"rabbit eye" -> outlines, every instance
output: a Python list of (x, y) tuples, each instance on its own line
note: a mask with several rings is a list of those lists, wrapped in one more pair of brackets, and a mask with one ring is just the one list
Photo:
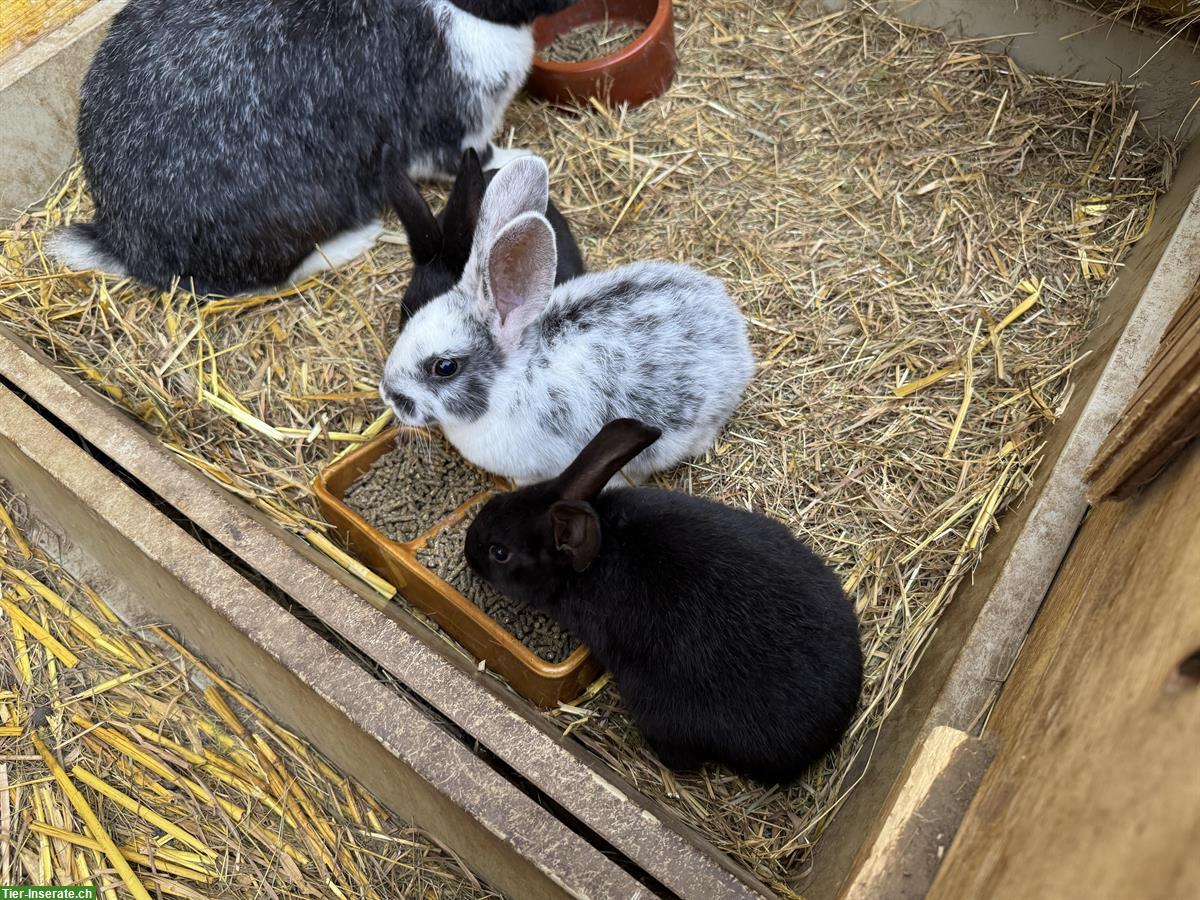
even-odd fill
[(448, 378), (456, 374), (459, 368), (459, 364), (456, 359), (443, 357), (434, 361), (431, 367), (431, 373), (435, 376), (441, 378)]
[(489, 547), (489, 555), (495, 562), (503, 564), (507, 562), (510, 558), (510, 553), (508, 549), (501, 545), (494, 544)]

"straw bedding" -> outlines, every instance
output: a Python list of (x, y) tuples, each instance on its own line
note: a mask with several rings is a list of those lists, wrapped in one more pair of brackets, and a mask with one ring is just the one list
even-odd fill
[(157, 626), (134, 633), (120, 623), (99, 595), (43, 554), (23, 530), (22, 504), (0, 483), (0, 577), (4, 623), (0, 636), (0, 731), (7, 751), (0, 761), (0, 884), (96, 884), (103, 897), (134, 896), (139, 884), (152, 897), (439, 898), (498, 897), (426, 835), (395, 820), (356, 783), (346, 778), (232, 685), (220, 678)]
[(634, 41), (644, 29), (627, 23), (616, 23), (606, 20), (577, 27), (560, 36), (539, 55), (546, 60), (569, 63), (593, 60), (616, 52)]
[[(762, 511), (789, 524), (837, 566), (861, 616), (867, 671), (862, 710), (842, 748), (785, 792), (754, 786), (719, 770), (677, 779), (658, 766), (621, 714), (611, 687), (553, 714), (555, 721), (782, 893), (794, 886), (847, 783), (849, 766), (895, 701), (955, 587), (970, 573), (999, 513), (1020, 498), (1039, 459), (1043, 433), (1071, 397), (1070, 372), (1090, 323), (1128, 248), (1149, 226), (1156, 194), (1170, 180), (1173, 152), (1137, 127), (1126, 88), (1038, 78), (972, 44), (902, 25), (860, 7), (830, 14), (819, 1), (678, 0), (679, 76), (667, 97), (627, 113), (592, 107), (577, 117), (521, 100), (509, 111), (507, 140), (536, 149), (551, 163), (553, 196), (571, 219), (592, 268), (653, 256), (695, 263), (723, 279), (749, 319), (760, 372), (715, 450), (662, 479), (662, 483)], [(374, 387), (395, 328), (407, 264), (404, 248), (385, 243), (363, 262), (284, 297), (196, 301), (182, 289), (164, 295), (114, 280), (56, 272), (38, 250), (47, 227), (88, 212), (77, 175), (3, 238), (0, 318), (142, 418), (179, 455), (320, 545), (322, 527), (305, 484), (324, 462), (380, 427)]]

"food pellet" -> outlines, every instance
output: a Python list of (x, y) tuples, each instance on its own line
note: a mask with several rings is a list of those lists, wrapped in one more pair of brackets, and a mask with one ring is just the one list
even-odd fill
[(609, 55), (633, 42), (645, 30), (643, 25), (624, 22), (614, 22), (606, 20), (580, 26), (561, 35), (550, 45), (541, 52), (541, 57), (549, 61), (567, 63), (581, 62)]
[(428, 439), (402, 438), (395, 449), (379, 458), (345, 494), (344, 501), (371, 524), (391, 538), (402, 542), (411, 540), (428, 529), (473, 496), (493, 486), (488, 474), (470, 465), (439, 435)]
[(564, 661), (581, 643), (556, 622), (535, 609), (501, 595), (472, 571), (466, 561), (463, 548), (470, 517), (461, 523), (442, 532), (416, 555), (420, 562), (456, 589), (541, 658), (552, 663)]

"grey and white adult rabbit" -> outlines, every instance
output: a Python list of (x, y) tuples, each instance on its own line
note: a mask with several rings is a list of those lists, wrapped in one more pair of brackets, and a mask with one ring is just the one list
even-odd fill
[(570, 0), (133, 0), (115, 17), (83, 84), (78, 135), (84, 171), (96, 207), (95, 220), (58, 233), (50, 252), (68, 266), (128, 274), (162, 288), (178, 276), (200, 291), (230, 294), (286, 283), (346, 263), (371, 246), (380, 232), (378, 215), (387, 203), (381, 169), (385, 145), (413, 177), (453, 176), (465, 147), (477, 149), (486, 164), (498, 164), (517, 152), (496, 150), (489, 141), (533, 60), (532, 20), (569, 6)]
[[(409, 316), (432, 299), (452, 289), (461, 279), (471, 252), (485, 188), (497, 174), (495, 170), (484, 172), (479, 157), (472, 148), (464, 153), (444, 210), (435, 216), (415, 184), (401, 169), (395, 168), (388, 172), (390, 202), (405, 229), (413, 262), (411, 277), (402, 299), (403, 311)], [(555, 283), (560, 284), (584, 273), (586, 269), (582, 253), (573, 237), (568, 221), (552, 202), (547, 203), (546, 216), (555, 233), (557, 259)]]
[(835, 574), (782, 524), (761, 515), (681, 493), (649, 488), (619, 488), (600, 493), (613, 476), (654, 443), (660, 431), (630, 419), (608, 423), (558, 478), (492, 497), (468, 528), (464, 551), (471, 567), (504, 594), (547, 613), (585, 643), (611, 673), (636, 724), (666, 766), (687, 770), (713, 760), (768, 783), (791, 781), (839, 740), (855, 714), (863, 679), (856, 615)]
[(544, 215), (548, 200), (548, 170), (541, 159), (526, 156), (501, 167), (485, 193), (471, 256), (459, 285), (419, 309), (403, 328), (387, 360), (380, 393), (403, 424), (440, 426), (451, 443), (473, 464), (522, 484), (549, 478), (561, 471), (605, 421), (633, 416), (662, 429), (662, 438), (625, 473), (635, 481), (707, 451), (735, 408), (755, 369), (743, 317), (719, 281), (691, 267), (663, 262), (640, 262), (582, 275), (555, 287), (556, 257), (554, 232)]

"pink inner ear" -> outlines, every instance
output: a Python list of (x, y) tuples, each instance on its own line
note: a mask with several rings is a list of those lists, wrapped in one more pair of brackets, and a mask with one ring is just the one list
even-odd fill
[(522, 305), (526, 299), (523, 290), (529, 281), (529, 268), (532, 264), (529, 255), (529, 235), (510, 234), (502, 237), (493, 253), (490, 275), (494, 302), (503, 324), (507, 321), (509, 314)]
[(517, 219), (502, 231), (493, 245), (489, 255), (488, 274), (488, 288), (502, 326), (508, 323), (510, 316), (517, 310), (529, 304), (537, 308), (529, 311), (534, 316), (552, 292), (556, 258), (552, 231), (545, 219), (535, 214), (528, 214)]

